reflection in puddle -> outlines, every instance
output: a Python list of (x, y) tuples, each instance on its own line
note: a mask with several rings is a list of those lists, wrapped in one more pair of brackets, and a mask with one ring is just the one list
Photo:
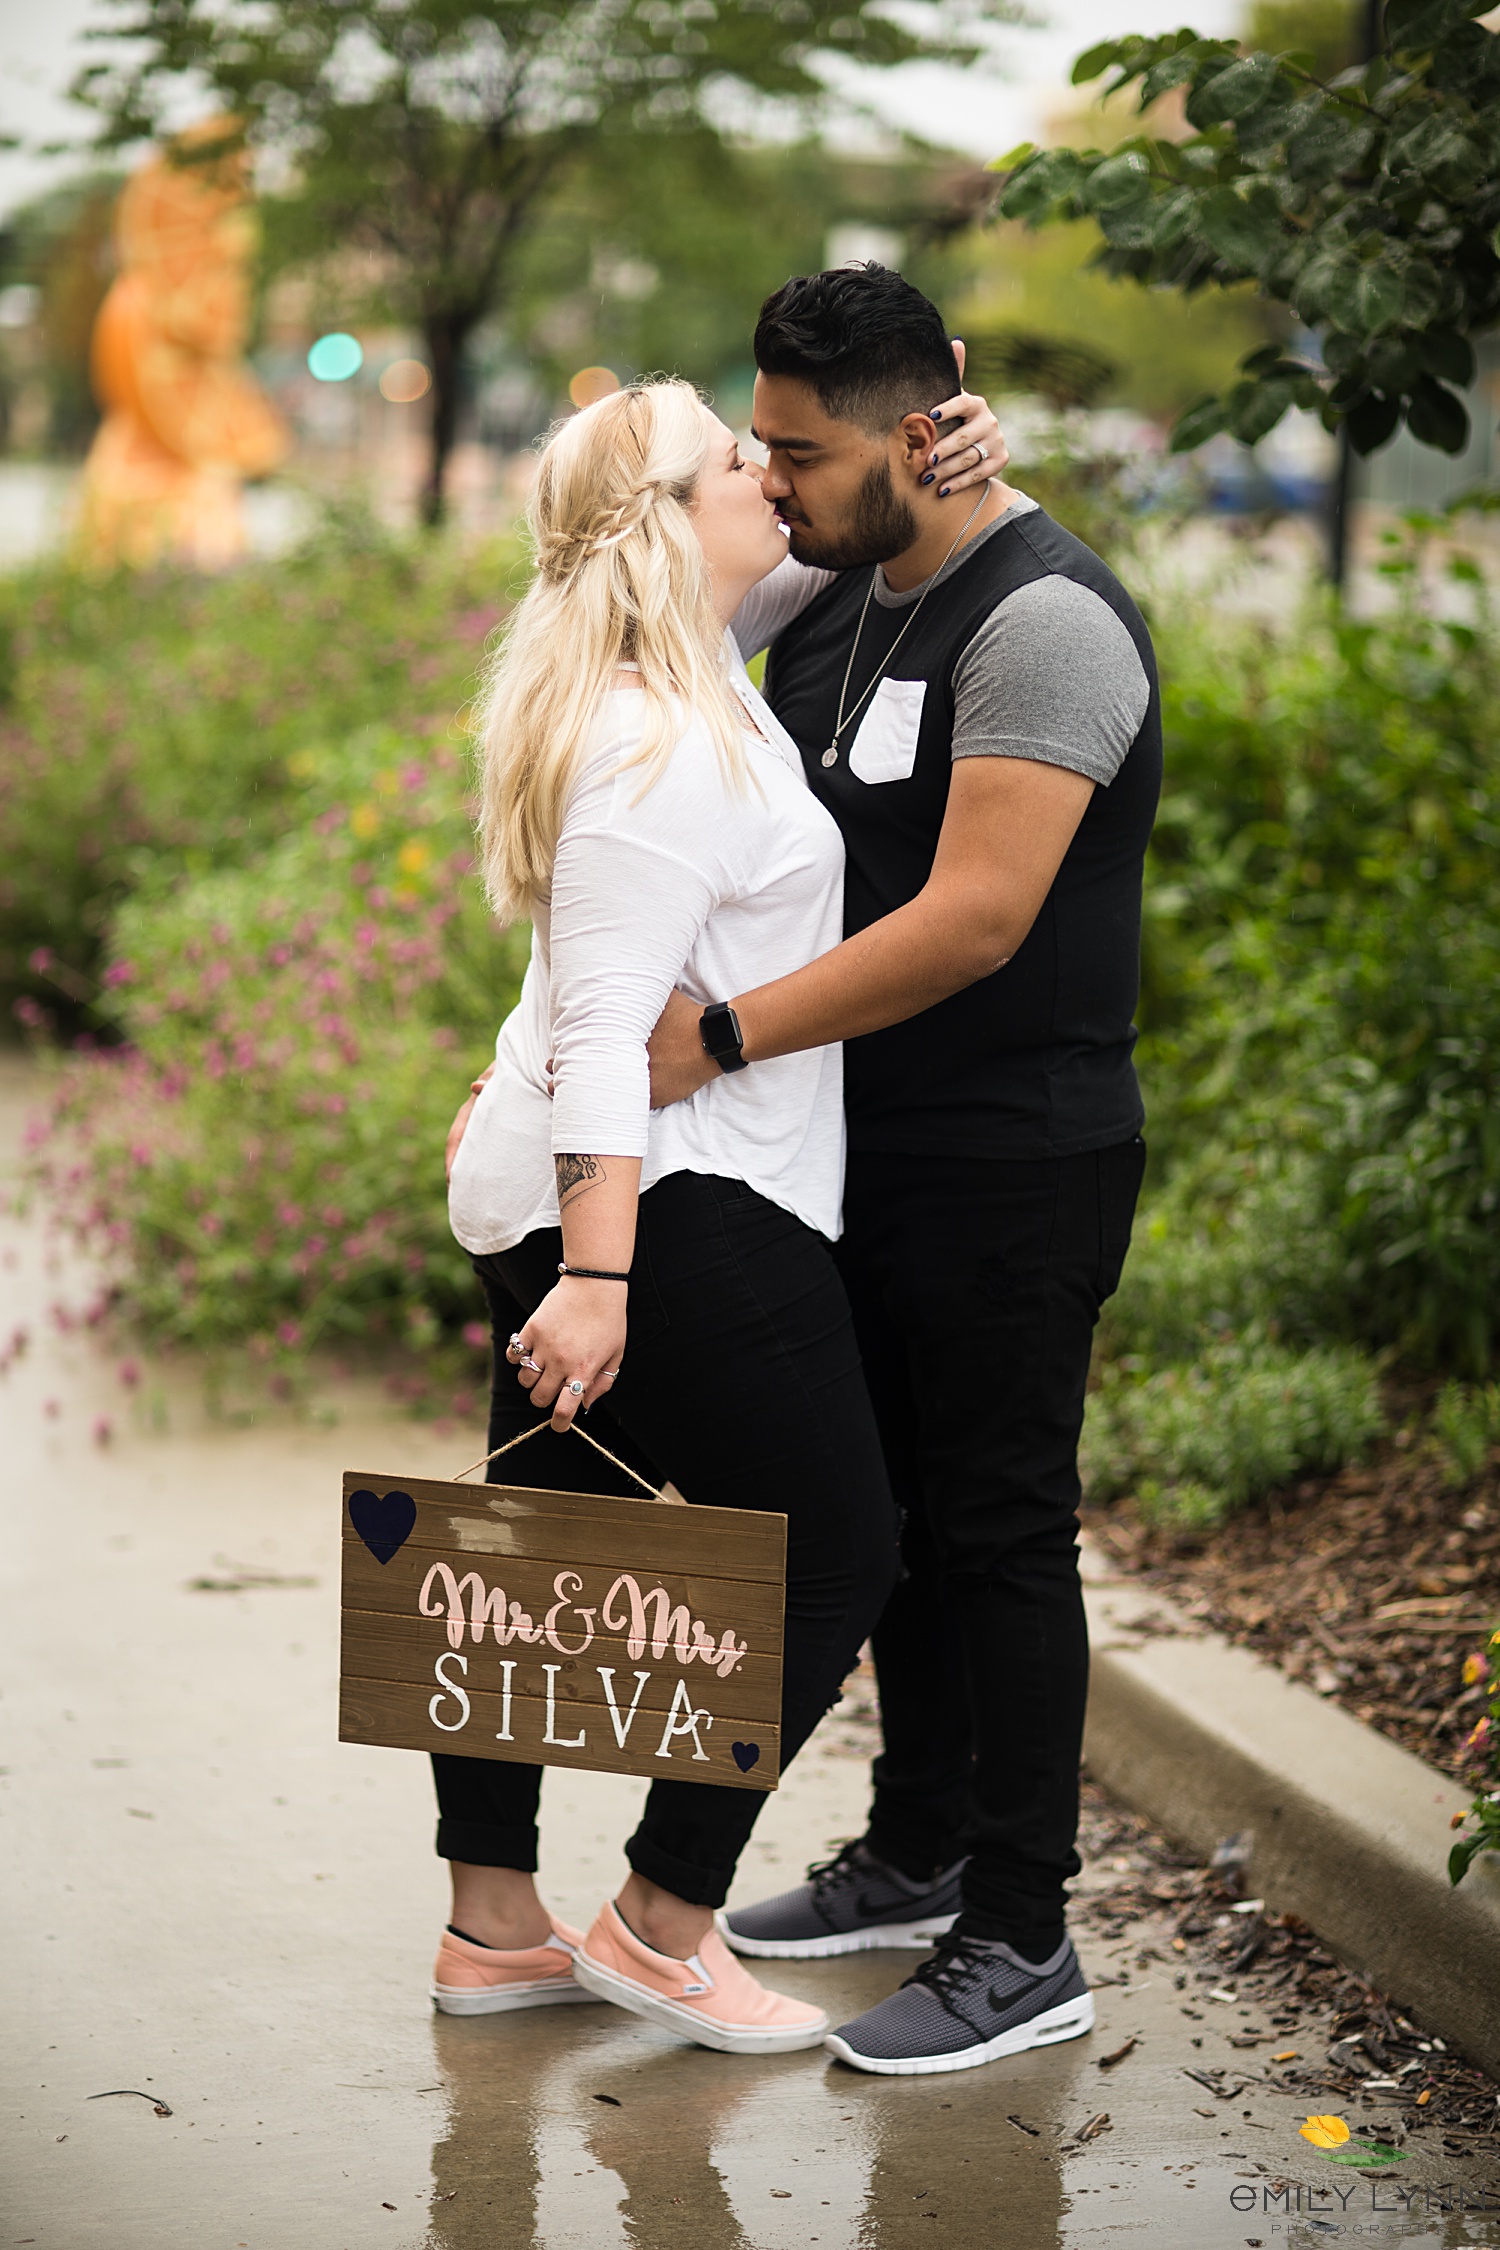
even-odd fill
[[(918, 2250), (969, 2241), (1042, 2250), (1058, 2241), (1061, 2189), (1055, 2142), (1026, 2138), (1006, 2126), (1000, 2086), (986, 2073), (900, 2081), (857, 2077), (815, 2053), (749, 2060), (692, 2049), (603, 2007), (484, 2019), (436, 2018), (433, 2042), (450, 2101), (449, 2128), (435, 2149), (431, 2250), (748, 2250)], [(1048, 2058), (1058, 2097), (1070, 2073), (1060, 2056)]]

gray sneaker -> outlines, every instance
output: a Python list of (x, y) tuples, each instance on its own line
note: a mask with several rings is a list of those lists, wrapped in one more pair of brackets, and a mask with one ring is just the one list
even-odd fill
[(837, 2028), (824, 2044), (844, 2062), (867, 2072), (892, 2075), (927, 2074), (960, 2070), (1087, 2033), (1094, 2025), (1094, 2004), (1069, 1938), (1045, 1964), (1031, 1964), (1004, 1942), (952, 1937), (894, 1993), (858, 2019)]
[(926, 1885), (905, 1877), (872, 1855), (861, 1840), (845, 1846), (833, 1860), (809, 1868), (807, 1882), (770, 1900), (717, 1915), (719, 1931), (733, 1951), (745, 1956), (784, 1958), (822, 1958), (867, 1950), (929, 1947), (950, 1929), (960, 1909), (961, 1860)]

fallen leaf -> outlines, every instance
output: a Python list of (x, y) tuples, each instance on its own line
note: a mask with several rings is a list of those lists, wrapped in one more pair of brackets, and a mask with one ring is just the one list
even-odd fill
[(1269, 2059), (1274, 2063), (1278, 2064), (1288, 2062), (1299, 2058), (1299, 2052), (1295, 2050), (1284, 2050), (1276, 2053)]
[(1311, 2114), (1300, 2129), (1301, 2136), (1320, 2149), (1334, 2149), (1350, 2141), (1350, 2129), (1343, 2119), (1334, 2115), (1315, 2116)]
[(1416, 2098), (1416, 2106), (1425, 2106), (1432, 2100), (1432, 2088), (1426, 2088)]

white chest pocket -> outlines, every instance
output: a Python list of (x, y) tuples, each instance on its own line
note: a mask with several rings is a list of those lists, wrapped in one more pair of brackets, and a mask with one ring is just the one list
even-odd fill
[(850, 772), (869, 785), (908, 779), (914, 768), (927, 681), (886, 679), (880, 682), (860, 725), (849, 758)]

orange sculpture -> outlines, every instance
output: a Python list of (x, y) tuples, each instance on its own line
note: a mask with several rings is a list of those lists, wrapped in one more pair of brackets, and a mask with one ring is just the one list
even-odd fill
[[(235, 560), (246, 547), (240, 491), (242, 479), (266, 474), (286, 456), (290, 439), (281, 419), (240, 360), (248, 328), (250, 262), (254, 241), (245, 152), (226, 146), (235, 128), (223, 118), (192, 129), (130, 178), (116, 205), (115, 236), (120, 269), (98, 313), (92, 343), (92, 376), (104, 416), (85, 465), (77, 541), (86, 561), (140, 566), (167, 558), (213, 569)], [(193, 147), (220, 151), (191, 159)]]

